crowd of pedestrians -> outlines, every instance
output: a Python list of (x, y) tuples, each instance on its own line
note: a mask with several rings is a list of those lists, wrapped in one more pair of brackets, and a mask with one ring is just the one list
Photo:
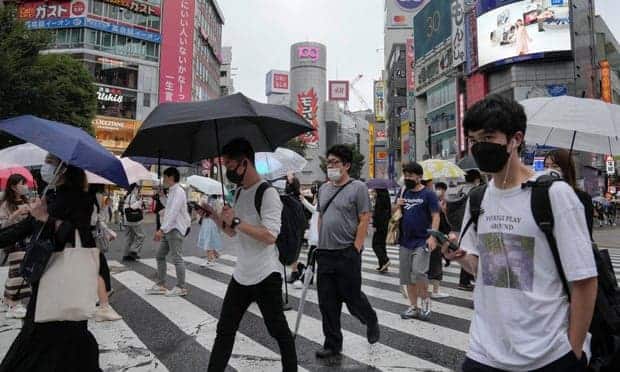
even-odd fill
[[(381, 332), (378, 316), (362, 289), (362, 253), (371, 222), (374, 229), (372, 247), (378, 259), (377, 273), (387, 273), (391, 265), (386, 243), (391, 216), (398, 213), (399, 280), (410, 306), (401, 314), (402, 321), (432, 319), (432, 301), (448, 297), (441, 289), (444, 265), (460, 264), (459, 290), (475, 290), (469, 349), (461, 370), (468, 372), (507, 371), (585, 371), (591, 352), (590, 324), (594, 314), (598, 273), (592, 248), (593, 207), (591, 197), (577, 187), (574, 162), (568, 150), (552, 150), (545, 159), (547, 174), (565, 181), (548, 183), (553, 240), (540, 227), (532, 195), (540, 176), (519, 160), (528, 123), (519, 103), (492, 95), (468, 109), (463, 126), (478, 168), (467, 170), (464, 184), (454, 187), (438, 180), (424, 179), (424, 168), (416, 162), (402, 164), (403, 183), (393, 202), (387, 189), (369, 190), (365, 183), (350, 176), (354, 156), (350, 147), (336, 144), (326, 152), (326, 180), (311, 187), (309, 198), (304, 197), (299, 180), (293, 174), (286, 177), (285, 187), (279, 190), (257, 173), (254, 148), (242, 137), (226, 143), (221, 152), (227, 180), (236, 186), (232, 202), (225, 202), (226, 195), (204, 195), (194, 209), (200, 217), (197, 247), (205, 256), (203, 267), (213, 266), (230, 238), (237, 242), (237, 261), (225, 294), (207, 371), (226, 371), (239, 326), (250, 305), (257, 303), (268, 331), (279, 346), (283, 371), (298, 371), (295, 340), (285, 316), (283, 285), (286, 280), (301, 289), (307, 266), (300, 262), (301, 240), (290, 239), (292, 221), (284, 221), (286, 195), (308, 212), (305, 226), (309, 260), (316, 256), (316, 286), (325, 342), (314, 354), (320, 359), (340, 356), (344, 341), (341, 326), (342, 304), (365, 326), (368, 344), (380, 342)], [(107, 225), (118, 212), (128, 235), (121, 256), (127, 262), (139, 260), (144, 241), (144, 205), (139, 184), (132, 184), (124, 198), (104, 197), (102, 187), (89, 187), (84, 170), (66, 165), (50, 154), (40, 172), (43, 180), (53, 186), (41, 199), (30, 200), (25, 178), (16, 174), (9, 177), (0, 206), (0, 246), (4, 249), (9, 270), (0, 307), (7, 317), (24, 319), (23, 327), (0, 366), (0, 371), (99, 371), (99, 348), (86, 323), (91, 315), (99, 322), (122, 319), (110, 305), (111, 279), (105, 254), (116, 233)], [(32, 236), (57, 254), (79, 247), (100, 247), (96, 287), (92, 289), (99, 305), (94, 314), (59, 315), (46, 322), (38, 322), (41, 290), (50, 291), (46, 276), (25, 278), (22, 268)], [(180, 185), (180, 172), (172, 166), (163, 172), (163, 188), (153, 201), (158, 220), (154, 240), (158, 242), (156, 284), (145, 292), (150, 295), (188, 296), (183, 248), (192, 223), (186, 192)], [(176, 269), (176, 284), (170, 291), (167, 286), (168, 258)], [(290, 260), (282, 261), (283, 251), (290, 253)], [(564, 280), (570, 285), (570, 293), (565, 292)]]

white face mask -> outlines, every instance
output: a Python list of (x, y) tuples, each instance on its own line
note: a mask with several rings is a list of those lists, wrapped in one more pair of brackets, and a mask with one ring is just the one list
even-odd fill
[(327, 170), (327, 174), (328, 178), (330, 181), (335, 182), (341, 179), (341, 170), (338, 168), (328, 168)]
[(18, 184), (17, 187), (17, 192), (21, 195), (27, 195), (29, 191), (29, 189), (27, 185), (23, 184)]
[(42, 180), (47, 183), (49, 184), (54, 178), (54, 173), (56, 168), (55, 166), (48, 163), (44, 163), (41, 168), (40, 172)]

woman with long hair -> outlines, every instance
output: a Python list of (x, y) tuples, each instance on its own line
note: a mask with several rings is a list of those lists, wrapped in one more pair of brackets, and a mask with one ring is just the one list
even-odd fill
[[(140, 258), (139, 255), (144, 243), (145, 237), (142, 226), (142, 220), (132, 221), (126, 220), (127, 231), (127, 235), (126, 245), (124, 249), (122, 259), (125, 261), (134, 261)], [(135, 183), (131, 184), (125, 200), (124, 208), (134, 210), (142, 210), (143, 206), (143, 202), (140, 193), (140, 186)]]
[(546, 168), (561, 173), (563, 178), (574, 190), (584, 207), (587, 224), (591, 239), (593, 232), (594, 210), (592, 198), (588, 193), (580, 189), (577, 185), (575, 163), (569, 151), (564, 149), (557, 149), (549, 152), (546, 156), (544, 162)]
[[(92, 198), (88, 192), (85, 172), (78, 167), (58, 165), (58, 159), (48, 156), (41, 172), (44, 182), (51, 183), (56, 174), (60, 174), (55, 193), (50, 193), (32, 205), (30, 215), (21, 222), (0, 230), (0, 247), (6, 247), (41, 232), (40, 239), (52, 240), (56, 252), (78, 245), (75, 238), (77, 234), (83, 247), (96, 247), (90, 224), (93, 208)], [(87, 321), (57, 321), (35, 322), (35, 312), (40, 283), (35, 281), (32, 285), (32, 296), (28, 306), (23, 326), (0, 365), (0, 372), (35, 372), (52, 371), (75, 372), (100, 372), (98, 343), (87, 328)], [(76, 276), (75, 281), (82, 280)]]
[[(6, 318), (24, 318), (26, 314), (26, 308), (24, 304), (27, 303), (31, 295), (31, 291), (30, 287), (20, 275), (20, 266), (25, 253), (21, 242), (17, 242), (7, 247), (5, 246), (9, 268), (8, 276), (5, 283), (4, 297), (0, 303), (0, 311), (6, 311)], [(29, 207), (27, 198), (28, 188), (25, 177), (19, 174), (13, 174), (8, 178), (3, 200), (0, 205), (0, 227), (5, 228), (23, 220), (28, 216), (29, 211)]]

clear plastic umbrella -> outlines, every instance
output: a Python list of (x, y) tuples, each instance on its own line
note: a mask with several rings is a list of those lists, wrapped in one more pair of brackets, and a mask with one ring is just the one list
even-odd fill
[(257, 171), (264, 177), (270, 180), (274, 180), (285, 176), (290, 173), (297, 173), (302, 171), (307, 164), (307, 160), (303, 157), (292, 150), (280, 147), (273, 152), (258, 152), (255, 156), (255, 162)]

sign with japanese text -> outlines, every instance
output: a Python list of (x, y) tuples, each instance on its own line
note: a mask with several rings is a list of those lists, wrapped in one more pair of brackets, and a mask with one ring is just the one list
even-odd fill
[(164, 1), (164, 13), (178, 16), (163, 18), (162, 27), (162, 39), (160, 63), (159, 102), (186, 102), (192, 100), (192, 79), (193, 59), (195, 0), (190, 0)]
[(126, 36), (155, 43), (158, 43), (162, 40), (160, 34), (141, 30), (133, 27), (113, 24), (107, 22), (84, 17), (78, 17), (74, 18), (59, 18), (39, 20), (31, 20), (25, 21), (26, 27), (30, 29), (48, 29), (71, 28), (84, 27)]
[(149, 4), (145, 2), (138, 1), (132, 0), (101, 0), (104, 2), (122, 7), (130, 10), (134, 12), (143, 14), (148, 15), (160, 16), (161, 12), (160, 7)]
[(477, 23), (476, 13), (474, 10), (470, 10), (465, 17), (465, 29), (466, 51), (466, 59), (465, 70), (469, 75), (473, 72), (478, 69), (478, 64)]
[(329, 81), (329, 101), (349, 101), (349, 81)]
[(266, 79), (266, 95), (268, 96), (275, 93), (278, 94), (286, 94), (290, 92), (289, 83), (289, 73), (286, 71), (272, 70), (267, 73)]
[(416, 95), (420, 95), (427, 90), (442, 81), (445, 73), (452, 68), (452, 50), (451, 45), (448, 44), (438, 52), (422, 61), (423, 62), (416, 63), (415, 76), (416, 74)]
[(412, 93), (415, 89), (415, 82), (414, 69), (415, 57), (414, 42), (413, 38), (408, 38), (406, 41), (406, 69), (407, 91)]
[(466, 57), (465, 40), (465, 23), (464, 0), (451, 0), (452, 38), (453, 66), (457, 66), (465, 62)]
[(404, 161), (408, 160), (410, 156), (410, 121), (402, 121), (401, 124), (401, 158)]
[(383, 142), (387, 141), (386, 129), (376, 129), (376, 131), (375, 138), (376, 142)]
[(60, 0), (58, 1), (39, 1), (23, 3), (20, 3), (17, 10), (18, 18), (25, 20), (41, 20), (67, 18), (86, 16), (87, 10), (87, 5), (85, 0)]
[(369, 123), (368, 127), (369, 135), (369, 139), (368, 146), (369, 144), (368, 159), (368, 178), (374, 178), (375, 170), (375, 127), (373, 123)]
[(380, 80), (374, 82), (374, 105), (375, 117), (377, 122), (384, 122), (384, 81)]
[(305, 144), (317, 144), (319, 140), (319, 136), (318, 132), (319, 126), (319, 121), (317, 116), (318, 108), (318, 97), (313, 87), (306, 92), (302, 92), (297, 95), (297, 112), (310, 123), (314, 130), (310, 132), (301, 135), (300, 138)]

